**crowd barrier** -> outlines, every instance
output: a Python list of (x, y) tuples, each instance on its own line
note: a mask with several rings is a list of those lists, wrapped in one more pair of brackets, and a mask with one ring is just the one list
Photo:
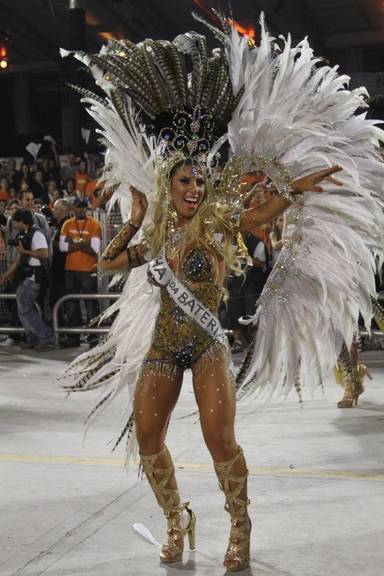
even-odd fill
[(102, 328), (94, 328), (89, 326), (75, 327), (59, 327), (59, 310), (66, 301), (71, 300), (116, 300), (120, 297), (120, 294), (108, 293), (99, 293), (97, 294), (69, 294), (62, 297), (55, 303), (52, 313), (52, 325), (56, 344), (59, 345), (59, 340), (60, 334), (103, 334), (108, 333), (109, 329), (108, 327)]
[[(55, 303), (52, 312), (52, 326), (56, 345), (59, 346), (59, 342), (60, 334), (107, 334), (109, 331), (109, 327), (97, 327), (85, 326), (73, 327), (59, 326), (59, 313), (60, 309), (65, 302), (69, 300), (100, 300), (98, 301), (116, 300), (120, 297), (120, 293), (99, 293), (95, 294), (69, 294), (62, 297)], [(369, 332), (365, 330), (360, 330), (360, 336), (364, 338), (384, 338), (384, 332), (377, 330), (372, 330)], [(25, 328), (19, 327), (0, 326), (0, 334), (23, 333)], [(16, 299), (16, 294), (6, 294), (0, 293), (0, 300), (7, 300)], [(41, 310), (38, 304), (36, 305), (41, 315)], [(226, 334), (231, 331), (225, 330)]]

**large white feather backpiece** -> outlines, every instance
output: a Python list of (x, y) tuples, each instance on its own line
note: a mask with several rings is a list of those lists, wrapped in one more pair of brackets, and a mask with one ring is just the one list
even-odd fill
[[(383, 197), (384, 167), (379, 154), (379, 143), (384, 134), (358, 110), (365, 105), (366, 89), (350, 91), (346, 89), (347, 78), (314, 58), (306, 39), (293, 48), (290, 39), (277, 41), (269, 35), (262, 22), (261, 44), (251, 50), (247, 41), (233, 29), (230, 36), (219, 35), (224, 40), (234, 97), (240, 99), (228, 125), (228, 138), (232, 154), (240, 157), (249, 170), (261, 169), (280, 186), (282, 175), (293, 179), (327, 166), (341, 165), (342, 188), (327, 182), (323, 194), (307, 193), (286, 212), (285, 246), (260, 298), (256, 313), (251, 319), (256, 331), (253, 345), (237, 378), (238, 398), (259, 391), (290, 390), (293, 386), (300, 392), (301, 386), (321, 382), (335, 362), (343, 341), (349, 346), (361, 312), (368, 326), (372, 315), (371, 296), (375, 294), (374, 279), (375, 257), (383, 252)], [(118, 312), (106, 342), (79, 358), (70, 368), (67, 374), (81, 390), (101, 387), (102, 394), (96, 410), (106, 405), (128, 385), (128, 393), (123, 431), (118, 440), (128, 433), (128, 454), (136, 447), (131, 414), (133, 391), (142, 360), (149, 345), (159, 306), (159, 293), (146, 282), (146, 266), (131, 272), (120, 299), (108, 313)], [(106, 170), (104, 175), (111, 185), (120, 184), (116, 193), (127, 212), (129, 204), (127, 193), (130, 184), (145, 192), (150, 200), (154, 185), (155, 143), (138, 128), (132, 103), (128, 95), (111, 90), (105, 73), (87, 59), (85, 54), (76, 54), (90, 69), (105, 93), (105, 99), (83, 92), (106, 143)], [(225, 65), (222, 60), (207, 62), (205, 47), (200, 38), (192, 33), (178, 40), (178, 45), (190, 51), (195, 68), (191, 76), (191, 83), (213, 108), (219, 95), (232, 94), (227, 83), (222, 90), (216, 83), (215, 70)], [(180, 58), (181, 50), (169, 44), (154, 46), (148, 40), (148, 48), (159, 50), (159, 66), (170, 66), (174, 57)], [(176, 74), (184, 79), (180, 91), (169, 89), (169, 97), (185, 102), (186, 86), (181, 60)], [(163, 105), (167, 100), (163, 81), (158, 81), (157, 92)], [(207, 89), (201, 89), (199, 71), (203, 71)], [(148, 79), (139, 77), (138, 87), (144, 86)], [(170, 59), (164, 58), (163, 49), (169, 51)], [(150, 111), (154, 98), (146, 104)]]
[(244, 93), (227, 128), (232, 152), (244, 158), (251, 168), (261, 168), (280, 186), (279, 176), (287, 171), (292, 179), (328, 166), (339, 165), (342, 188), (328, 182), (322, 194), (308, 193), (286, 212), (285, 245), (259, 300), (256, 313), (251, 319), (256, 331), (253, 345), (238, 376), (238, 398), (262, 389), (269, 394), (276, 390), (288, 391), (295, 386), (299, 393), (302, 385), (319, 384), (335, 364), (343, 339), (350, 346), (360, 312), (369, 328), (372, 314), (371, 297), (374, 293), (375, 255), (382, 255), (384, 224), (383, 212), (384, 166), (379, 153), (379, 146), (384, 134), (357, 109), (365, 106), (366, 89), (362, 88), (350, 91), (346, 88), (348, 77), (338, 75), (337, 68), (329, 68), (314, 57), (306, 39), (293, 48), (289, 38), (278, 43), (268, 34), (262, 18), (260, 47), (249, 49), (248, 41), (233, 29), (226, 46), (234, 89), (244, 84)]

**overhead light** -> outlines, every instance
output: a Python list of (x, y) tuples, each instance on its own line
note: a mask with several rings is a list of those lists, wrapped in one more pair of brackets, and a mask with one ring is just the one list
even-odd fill
[(0, 68), (1, 70), (5, 70), (7, 69), (9, 65), (8, 58), (8, 54), (6, 46), (4, 44), (0, 44)]

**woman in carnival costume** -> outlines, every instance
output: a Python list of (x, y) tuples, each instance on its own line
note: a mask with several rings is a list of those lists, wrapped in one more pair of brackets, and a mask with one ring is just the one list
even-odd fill
[[(133, 457), (138, 444), (141, 465), (168, 523), (168, 540), (160, 554), (162, 562), (176, 562), (182, 559), (185, 534), (194, 548), (195, 515), (179, 497), (172, 460), (164, 442), (170, 417), (180, 392), (184, 370), (190, 367), (204, 438), (210, 452), (232, 522), (224, 564), (229, 571), (240, 571), (249, 565), (251, 524), (248, 514), (246, 461), (234, 435), (235, 397), (244, 398), (258, 391), (290, 390), (314, 382), (319, 385), (335, 363), (343, 341), (350, 346), (360, 311), (368, 323), (372, 314), (371, 297), (374, 293), (374, 254), (382, 247), (382, 205), (377, 193), (383, 181), (383, 168), (377, 151), (382, 132), (355, 111), (364, 104), (365, 90), (347, 91), (346, 78), (314, 58), (306, 40), (292, 48), (289, 39), (278, 46), (262, 24), (260, 46), (252, 46), (222, 19), (223, 31), (213, 30), (222, 46), (211, 58), (204, 37), (194, 32), (179, 35), (173, 42), (146, 40), (136, 45), (128, 41), (110, 41), (97, 56), (76, 52), (75, 56), (89, 67), (104, 96), (79, 88), (91, 114), (98, 123), (106, 146), (104, 180), (117, 189), (114, 196), (129, 219), (105, 251), (99, 263), (100, 271), (129, 273), (121, 298), (106, 314), (119, 312), (105, 342), (78, 358), (67, 370), (71, 390), (102, 389), (102, 396), (90, 416), (107, 406), (122, 390), (129, 388), (125, 425), (115, 445), (127, 438), (127, 457)], [(224, 279), (230, 270), (240, 271), (234, 244), (240, 233), (274, 219), (285, 210), (288, 237), (258, 303), (257, 313), (248, 320), (256, 327), (254, 340), (235, 381), (230, 370), (227, 341), (217, 317)], [(258, 209), (242, 209), (242, 182), (247, 174), (261, 170), (274, 182), (280, 193)], [(342, 169), (342, 187), (331, 175)], [(227, 163), (221, 153), (224, 143), (230, 149)]]

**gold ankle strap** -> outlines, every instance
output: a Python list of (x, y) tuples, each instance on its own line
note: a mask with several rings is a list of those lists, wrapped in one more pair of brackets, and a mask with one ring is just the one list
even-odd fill
[(232, 520), (232, 526), (238, 526), (247, 520), (248, 520), (247, 507), (250, 501), (243, 493), (246, 487), (248, 473), (248, 469), (242, 476), (236, 475), (231, 473), (232, 468), (239, 458), (243, 456), (243, 452), (240, 446), (235, 456), (230, 460), (223, 462), (215, 462), (214, 464), (216, 473), (218, 477), (220, 489), (224, 492), (226, 497), (225, 510), (230, 513)]
[[(167, 485), (174, 472), (174, 467), (168, 450), (165, 445), (158, 453), (150, 455), (140, 455), (140, 463), (153, 490), (160, 506), (163, 508), (164, 512), (177, 511), (180, 506), (179, 494), (177, 489), (168, 488)], [(168, 458), (169, 465), (165, 467), (156, 466), (156, 461), (162, 457)]]

